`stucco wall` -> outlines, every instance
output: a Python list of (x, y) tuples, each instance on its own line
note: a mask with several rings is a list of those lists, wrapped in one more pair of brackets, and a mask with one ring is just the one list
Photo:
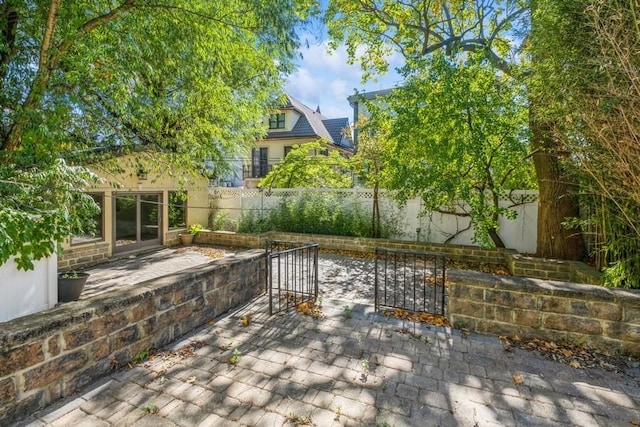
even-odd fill
[[(199, 223), (205, 226), (208, 222), (209, 210), (208, 180), (203, 176), (195, 176), (184, 173), (167, 174), (167, 167), (163, 168), (161, 157), (151, 157), (143, 152), (135, 155), (123, 156), (105, 163), (89, 166), (90, 169), (104, 180), (86, 191), (103, 194), (103, 235), (100, 241), (72, 245), (68, 240), (63, 246), (64, 251), (61, 257), (60, 269), (91, 264), (99, 260), (86, 257), (97, 255), (107, 257), (113, 256), (114, 223), (113, 225), (114, 199), (117, 194), (160, 193), (162, 198), (162, 207), (160, 212), (162, 220), (162, 227), (160, 231), (161, 243), (169, 246), (178, 242), (172, 237), (178, 230), (170, 230), (168, 223), (168, 193), (172, 191), (185, 190), (188, 196), (187, 207), (187, 224)], [(137, 171), (141, 168), (147, 171), (146, 177), (139, 177)], [(114, 163), (121, 169), (114, 173)]]

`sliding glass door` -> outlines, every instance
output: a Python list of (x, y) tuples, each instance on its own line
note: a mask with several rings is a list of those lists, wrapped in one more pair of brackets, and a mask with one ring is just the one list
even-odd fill
[(137, 250), (161, 244), (161, 228), (162, 193), (130, 194), (115, 193), (113, 222), (114, 226), (114, 253), (119, 253)]

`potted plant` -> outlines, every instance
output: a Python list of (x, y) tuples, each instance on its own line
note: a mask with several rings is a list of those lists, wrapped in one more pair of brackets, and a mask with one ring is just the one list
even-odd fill
[(194, 223), (189, 226), (186, 233), (179, 234), (180, 239), (182, 244), (184, 245), (188, 245), (192, 244), (195, 237), (203, 228), (202, 225), (198, 224), (199, 223)]
[(90, 273), (83, 272), (79, 272), (75, 270), (69, 270), (71, 271), (63, 272), (58, 274), (58, 302), (65, 302), (74, 301), (79, 298), (83, 290)]

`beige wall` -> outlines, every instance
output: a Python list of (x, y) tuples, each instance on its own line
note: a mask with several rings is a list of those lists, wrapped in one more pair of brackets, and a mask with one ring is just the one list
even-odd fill
[[(199, 223), (206, 227), (208, 223), (209, 210), (208, 191), (208, 179), (203, 176), (195, 176), (185, 173), (172, 176), (165, 172), (157, 158), (146, 158), (145, 154), (124, 156), (116, 159), (117, 165), (121, 170), (117, 172), (109, 172), (114, 164), (89, 166), (89, 168), (105, 181), (87, 190), (89, 192), (96, 192), (104, 194), (103, 203), (103, 241), (71, 245), (69, 241), (63, 247), (64, 251), (73, 253), (78, 251), (108, 244), (106, 256), (113, 256), (113, 202), (115, 194), (161, 193), (163, 203), (161, 213), (162, 218), (161, 239), (163, 244), (172, 243), (167, 239), (168, 227), (168, 193), (172, 191), (183, 190), (187, 192), (187, 224)], [(148, 171), (145, 179), (138, 177), (137, 171), (141, 167)]]

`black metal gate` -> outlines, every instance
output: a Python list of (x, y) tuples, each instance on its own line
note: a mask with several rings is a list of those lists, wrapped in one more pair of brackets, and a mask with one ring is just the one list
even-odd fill
[(276, 314), (310, 300), (315, 301), (318, 295), (318, 243), (302, 243), (282, 241), (267, 241), (267, 285), (269, 296), (269, 315)]
[(441, 254), (419, 252), (384, 248), (376, 248), (375, 269), (375, 309), (386, 308), (395, 308), (444, 316), (445, 312), (445, 256)]

